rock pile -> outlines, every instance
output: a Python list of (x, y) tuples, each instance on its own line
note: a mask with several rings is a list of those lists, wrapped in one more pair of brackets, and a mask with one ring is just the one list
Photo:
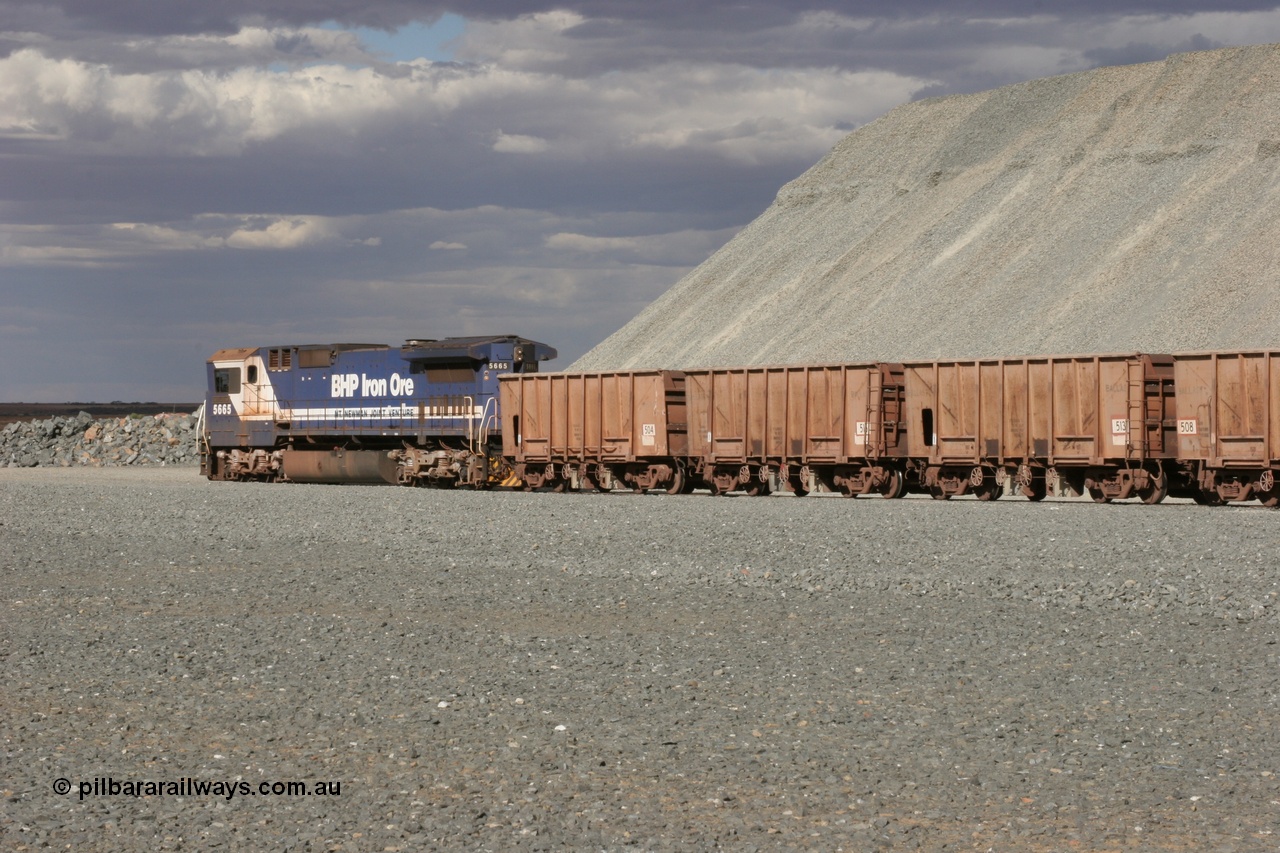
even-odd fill
[(110, 467), (132, 465), (198, 465), (197, 414), (166, 414), (97, 419), (82, 411), (77, 416), (11, 423), (0, 431), (0, 467)]
[(851, 134), (809, 171), (781, 189), (774, 204), (714, 255), (569, 369), (610, 370), (750, 364), (1011, 356), (1058, 353), (1264, 348), (1280, 346), (1280, 267), (1276, 236), (1280, 213), (1280, 44), (1173, 55), (1163, 62), (1107, 68), (904, 105)]

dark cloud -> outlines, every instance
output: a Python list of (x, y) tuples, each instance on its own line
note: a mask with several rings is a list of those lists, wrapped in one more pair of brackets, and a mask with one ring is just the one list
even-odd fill
[(1209, 50), (1222, 47), (1221, 43), (1198, 34), (1174, 45), (1164, 45), (1147, 42), (1131, 42), (1121, 47), (1109, 48), (1094, 48), (1083, 51), (1082, 55), (1095, 67), (1135, 64), (1161, 60), (1173, 53)]
[(830, 11), (852, 17), (902, 20), (925, 17), (962, 19), (1049, 15), (1070, 20), (1099, 15), (1115, 16), (1136, 14), (1177, 15), (1204, 12), (1258, 11), (1276, 7), (1266, 0), (1103, 0), (1068, 4), (1031, 0), (898, 0), (891, 2), (840, 2), (833, 0), (698, 0), (541, 0), (370, 0), (171, 0), (159, 3), (148, 0), (45, 0), (41, 2), (6, 2), (0, 3), (0, 16), (15, 30), (43, 31), (57, 20), (72, 28), (113, 33), (157, 35), (162, 34), (233, 33), (246, 22), (298, 26), (333, 21), (352, 26), (393, 29), (412, 22), (433, 22), (448, 13), (479, 20), (507, 20), (529, 14), (559, 10), (576, 12), (590, 20), (583, 25), (583, 36), (592, 36), (609, 21), (642, 22), (672, 30), (704, 28), (716, 31), (761, 29), (786, 23), (807, 12)]

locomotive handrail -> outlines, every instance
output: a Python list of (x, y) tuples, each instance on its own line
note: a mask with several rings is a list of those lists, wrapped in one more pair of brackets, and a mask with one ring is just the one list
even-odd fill
[(486, 401), (481, 416), (481, 425), (480, 440), (482, 446), (487, 446), (488, 442), (488, 425), (492, 419), (496, 424), (496, 414), (490, 414), (489, 410), (495, 403), (495, 398), (489, 397)]
[(475, 425), (474, 418), (471, 416), (474, 409), (474, 400), (469, 394), (462, 397), (466, 404), (467, 436), (468, 448), (474, 452), (475, 444)]

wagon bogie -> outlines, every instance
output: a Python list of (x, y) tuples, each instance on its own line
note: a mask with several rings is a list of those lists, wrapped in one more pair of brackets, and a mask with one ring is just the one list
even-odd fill
[(672, 494), (682, 493), (685, 484), (683, 463), (672, 458), (660, 461), (641, 463), (625, 466), (620, 479), (635, 491), (641, 493), (651, 490), (660, 489)]
[(774, 479), (778, 476), (774, 469), (767, 465), (729, 464), (713, 465), (703, 460), (698, 463), (696, 470), (698, 477), (714, 495), (723, 495), (732, 492), (743, 492), (750, 496), (766, 496), (772, 493)]
[(879, 464), (834, 465), (819, 478), (831, 485), (831, 490), (840, 492), (849, 497), (855, 497), (875, 494), (894, 499), (902, 496), (905, 491), (905, 477), (901, 467)]
[(1265, 506), (1274, 507), (1280, 505), (1280, 468), (1267, 468), (1252, 470), (1226, 469), (1213, 469), (1204, 467), (1195, 479), (1195, 487), (1197, 502), (1215, 505), (1256, 499)]

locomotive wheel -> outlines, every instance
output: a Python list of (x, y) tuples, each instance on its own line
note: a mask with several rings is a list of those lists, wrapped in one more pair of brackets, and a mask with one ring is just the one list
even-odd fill
[(1167, 477), (1162, 471), (1160, 474), (1150, 477), (1148, 486), (1136, 492), (1144, 504), (1157, 504), (1163, 501), (1168, 495), (1168, 482)]
[(677, 466), (674, 470), (673, 475), (666, 489), (666, 493), (670, 495), (675, 495), (685, 493), (685, 471)]
[(880, 489), (880, 494), (887, 499), (898, 499), (903, 497), (905, 493), (905, 478), (900, 470), (894, 469), (890, 473), (888, 482)]

